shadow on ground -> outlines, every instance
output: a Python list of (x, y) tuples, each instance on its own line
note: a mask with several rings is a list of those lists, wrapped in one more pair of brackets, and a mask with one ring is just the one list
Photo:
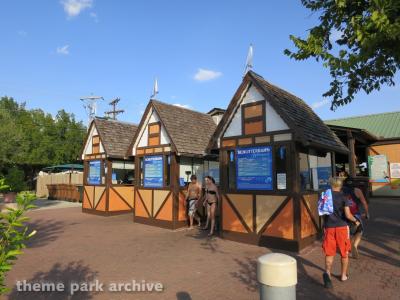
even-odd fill
[(28, 300), (33, 299), (38, 300), (57, 299), (61, 300), (66, 299), (80, 300), (91, 299), (97, 292), (83, 291), (76, 292), (72, 296), (70, 290), (70, 285), (72, 282), (81, 283), (93, 281), (97, 277), (98, 272), (92, 270), (86, 265), (84, 265), (82, 261), (78, 261), (74, 262), (71, 262), (65, 265), (62, 265), (58, 263), (53, 265), (53, 266), (48, 272), (37, 272), (32, 278), (26, 279), (27, 283), (45, 282), (50, 283), (63, 283), (65, 287), (65, 291), (63, 292), (52, 291), (40, 292), (18, 291), (16, 285), (9, 295), (9, 299), (13, 300), (16, 299), (26, 299)]
[[(59, 238), (62, 233), (64, 232), (64, 228), (67, 224), (63, 221), (49, 220), (44, 220), (40, 219), (27, 223), (27, 224), (30, 231), (35, 230), (38, 232), (27, 242), (27, 247), (30, 248), (41, 247), (46, 245), (54, 241)], [(73, 224), (68, 224), (71, 225)]]

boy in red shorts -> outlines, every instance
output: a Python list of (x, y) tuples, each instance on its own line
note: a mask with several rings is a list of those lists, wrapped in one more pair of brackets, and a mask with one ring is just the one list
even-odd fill
[(329, 179), (332, 190), (333, 206), (333, 213), (329, 215), (324, 215), (324, 231), (323, 248), (325, 256), (325, 272), (323, 275), (324, 285), (327, 289), (332, 287), (331, 274), (331, 270), (335, 255), (338, 249), (341, 256), (341, 281), (346, 281), (348, 278), (348, 266), (349, 262), (348, 258), (348, 254), (351, 250), (351, 245), (348, 221), (354, 222), (358, 226), (359, 222), (350, 212), (350, 208), (351, 203), (345, 195), (341, 191), (343, 183), (342, 179), (337, 177)]

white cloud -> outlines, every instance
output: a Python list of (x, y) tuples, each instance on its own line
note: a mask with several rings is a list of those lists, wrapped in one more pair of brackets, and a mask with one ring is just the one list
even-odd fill
[(331, 102), (327, 99), (324, 99), (324, 100), (316, 102), (315, 102), (310, 106), (314, 109), (317, 109), (330, 103)]
[(218, 77), (222, 76), (222, 72), (210, 70), (199, 68), (197, 72), (194, 76), (194, 79), (197, 81), (206, 81), (218, 78)]
[(61, 47), (57, 47), (57, 51), (56, 49), (57, 54), (64, 55), (68, 55), (69, 53), (69, 45), (65, 45)]
[(189, 105), (176, 103), (172, 105), (174, 105), (175, 106), (188, 109), (192, 107)]
[(68, 17), (69, 19), (78, 15), (84, 10), (88, 8), (92, 8), (93, 0), (64, 0), (60, 2), (63, 6), (64, 10)]

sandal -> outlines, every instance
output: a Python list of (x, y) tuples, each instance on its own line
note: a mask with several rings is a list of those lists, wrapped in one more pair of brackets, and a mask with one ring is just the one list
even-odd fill
[(325, 288), (329, 289), (333, 287), (331, 279), (329, 275), (327, 275), (329, 274), (325, 272), (324, 274), (323, 272), (323, 276), (324, 286)]

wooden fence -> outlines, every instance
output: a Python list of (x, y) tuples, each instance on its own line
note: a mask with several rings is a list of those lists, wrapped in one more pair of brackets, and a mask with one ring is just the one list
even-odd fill
[[(83, 173), (59, 173), (47, 174), (46, 173), (38, 175), (36, 185), (36, 196), (42, 198), (46, 198), (50, 196), (55, 199), (61, 199), (61, 193), (55, 194), (54, 189), (65, 190), (62, 194), (64, 195), (68, 194), (67, 190), (72, 188), (70, 187), (65, 187), (71, 185), (75, 187), (83, 185)], [(49, 191), (48, 186), (50, 187), (51, 191)], [(55, 195), (58, 198), (54, 198)], [(55, 186), (59, 186), (58, 188)], [(67, 200), (69, 199), (63, 198)], [(51, 194), (48, 193), (51, 192)]]

